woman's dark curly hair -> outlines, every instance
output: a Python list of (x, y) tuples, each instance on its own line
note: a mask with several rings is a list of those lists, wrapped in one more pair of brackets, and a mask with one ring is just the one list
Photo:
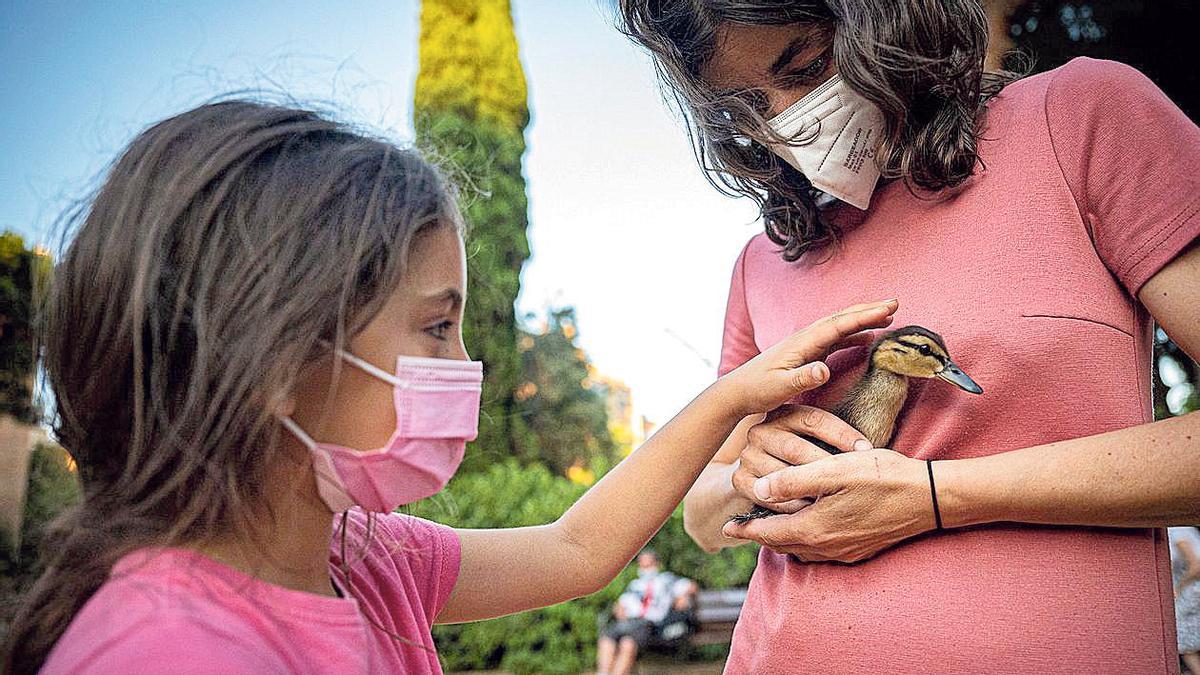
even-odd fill
[(987, 100), (1015, 77), (1009, 73), (992, 74), (982, 71), (987, 45), (987, 19), (978, 0), (619, 0), (620, 30), (650, 52), (663, 87), (684, 116), (699, 163), (714, 186), (726, 194), (751, 196), (759, 205), (768, 237), (781, 247), (784, 260), (795, 261), (807, 251), (836, 241), (838, 230), (823, 219), (814, 202), (816, 191), (805, 176), (772, 153), (766, 145), (782, 140), (766, 125), (762, 95), (748, 90), (731, 94), (712, 91), (700, 74), (715, 52), (718, 29), (726, 22), (749, 25), (813, 25), (829, 29), (831, 56), (846, 84), (877, 105), (883, 113), (886, 126), (875, 158), (885, 178), (901, 178), (909, 185), (933, 191), (962, 184), (973, 174), (977, 158), (977, 138)]

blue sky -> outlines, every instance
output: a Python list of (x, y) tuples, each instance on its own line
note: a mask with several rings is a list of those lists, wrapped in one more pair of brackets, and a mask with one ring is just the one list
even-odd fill
[[(711, 381), (719, 349), (723, 309), (732, 263), (746, 240), (758, 231), (751, 203), (722, 197), (706, 183), (695, 166), (682, 129), (660, 99), (647, 59), (614, 30), (598, 0), (514, 0), (514, 12), (533, 113), (525, 166), (529, 185), (532, 257), (525, 267), (519, 311), (536, 313), (552, 303), (577, 307), (581, 343), (601, 370), (632, 385), (636, 406), (654, 421), (663, 422)], [(411, 99), (417, 64), (418, 1), (145, 2), (3, 3), (0, 7), (0, 148), (0, 228), (14, 229), (36, 241), (48, 241), (56, 214), (81, 195), (127, 141), (144, 126), (221, 93), (247, 88), (282, 90), (298, 98), (331, 104), (350, 118), (411, 139)]]

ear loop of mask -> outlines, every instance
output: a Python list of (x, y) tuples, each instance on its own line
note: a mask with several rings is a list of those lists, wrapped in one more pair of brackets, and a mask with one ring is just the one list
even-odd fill
[[(342, 349), (334, 349), (335, 354), (346, 361), (364, 371), (395, 386), (401, 385), (402, 381), (393, 374), (383, 370), (372, 364)], [(281, 423), (309, 448), (313, 450), (317, 449), (318, 443), (288, 416), (281, 417)], [(333, 346), (322, 339), (321, 344), (328, 346)]]
[(349, 363), (370, 374), (395, 386), (403, 384), (394, 373), (390, 373), (342, 349), (338, 349), (334, 351), (338, 356)]

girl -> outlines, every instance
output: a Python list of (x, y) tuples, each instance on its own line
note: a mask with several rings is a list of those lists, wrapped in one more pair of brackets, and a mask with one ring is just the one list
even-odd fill
[[(685, 521), (693, 537), (709, 550), (753, 540), (765, 543), (734, 638), (728, 672), (1006, 672), (1165, 673), (1177, 669), (1164, 524), (1200, 522), (1200, 414), (1151, 424), (1150, 376), (1153, 319), (1193, 358), (1200, 348), (1200, 131), (1147, 79), (1126, 65), (1082, 59), (1025, 80), (983, 73), (988, 28), (979, 0), (621, 0), (624, 29), (651, 52), (667, 87), (687, 114), (702, 164), (720, 186), (758, 199), (766, 228), (738, 256), (728, 304), (721, 370), (727, 373), (800, 325), (859, 294), (885, 293), (905, 300), (905, 323), (920, 323), (944, 334), (958, 361), (988, 393), (958, 398), (947, 387), (915, 387), (890, 448), (830, 456), (797, 434), (834, 439), (853, 430), (822, 410), (836, 402), (844, 385), (824, 389), (747, 433), (762, 416), (745, 421), (719, 452), (685, 502)], [(831, 358), (830, 367), (846, 385), (866, 366), (863, 352)], [(737, 525), (725, 521), (755, 503), (797, 512)]]
[(439, 672), (430, 624), (476, 620), (544, 606), (593, 592), (609, 582), (658, 528), (737, 421), (823, 382), (829, 371), (818, 360), (842, 341), (889, 323), (895, 302), (856, 306), (796, 335), (713, 385), (552, 525), (507, 530), (461, 531), (389, 512), (440, 490), (452, 476), (477, 426), (481, 365), (467, 360), (459, 327), (464, 299), (465, 259), (459, 217), (445, 183), (420, 157), (302, 110), (234, 101), (206, 105), (160, 123), (141, 134), (116, 163), (55, 272), (48, 316), (44, 363), (57, 403), (57, 436), (78, 462), (83, 503), (61, 520), (42, 576), (30, 592), (10, 633), (5, 659), (11, 672), (98, 673)]

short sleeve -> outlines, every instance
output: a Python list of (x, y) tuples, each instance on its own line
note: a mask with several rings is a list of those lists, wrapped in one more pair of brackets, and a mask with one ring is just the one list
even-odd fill
[(726, 309), (720, 363), (718, 369), (718, 376), (723, 376), (748, 361), (759, 353), (755, 340), (747, 303), (745, 289), (745, 269), (747, 252), (750, 248), (748, 243), (735, 262)]
[(461, 556), (461, 545), (457, 533), (450, 527), (412, 516), (394, 513), (379, 517), (389, 530), (390, 537), (399, 545), (392, 548), (392, 555), (403, 557), (400, 567), (407, 567), (418, 582), (421, 604), (431, 625), (446, 604), (459, 575)]
[(1146, 77), (1128, 65), (1082, 58), (1074, 60), (1055, 73), (1046, 91), (1045, 112), (1054, 153), (1089, 231), (1099, 257), (1132, 296), (1136, 296), (1141, 287), (1200, 235), (1200, 130)]

